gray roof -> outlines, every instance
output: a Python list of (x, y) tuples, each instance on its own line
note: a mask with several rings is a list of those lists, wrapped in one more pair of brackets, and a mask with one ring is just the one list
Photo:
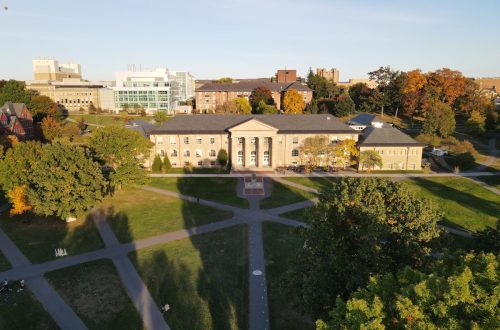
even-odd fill
[(351, 125), (360, 125), (369, 126), (377, 117), (377, 121), (381, 121), (376, 115), (372, 114), (364, 113), (362, 113), (358, 115), (349, 120), (348, 119), (348, 124)]
[(383, 126), (378, 128), (373, 126), (368, 127), (363, 131), (362, 136), (361, 142), (359, 144), (360, 147), (390, 146), (426, 146), (423, 144), (418, 142), (398, 129), (384, 123)]
[(13, 115), (20, 118), (22, 110), (27, 106), (23, 103), (19, 103), (5, 102), (5, 103), (0, 109), (1, 112), (5, 112), (6, 114)]
[(265, 87), (272, 91), (277, 92), (285, 91), (289, 89), (294, 89), (298, 91), (311, 91), (311, 89), (304, 84), (298, 81), (290, 83), (281, 83), (268, 81), (254, 80), (248, 80), (235, 83), (207, 83), (196, 89), (196, 92), (217, 92), (221, 91), (230, 92), (251, 92), (258, 87)]
[(212, 115), (204, 114), (206, 115), (176, 116), (150, 132), (150, 134), (219, 134), (227, 133), (230, 128), (249, 120), (254, 119), (278, 129), (278, 133), (300, 133), (304, 134), (311, 133), (317, 133), (321, 134), (334, 133), (360, 134), (351, 128), (334, 116), (326, 114), (304, 115)]
[(138, 131), (145, 137), (149, 136), (151, 131), (155, 129), (157, 127), (156, 126), (143, 120), (132, 120), (127, 122), (125, 127), (129, 129)]

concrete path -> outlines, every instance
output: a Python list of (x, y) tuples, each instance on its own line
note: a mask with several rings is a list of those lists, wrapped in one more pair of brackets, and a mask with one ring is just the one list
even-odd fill
[[(111, 259), (126, 290), (134, 305), (142, 317), (145, 326), (149, 329), (170, 329), (164, 320), (163, 316), (146, 286), (127, 255)], [(107, 222), (104, 215), (100, 210), (95, 210), (93, 216), (94, 222), (106, 246), (109, 247), (118, 246), (120, 243)]]

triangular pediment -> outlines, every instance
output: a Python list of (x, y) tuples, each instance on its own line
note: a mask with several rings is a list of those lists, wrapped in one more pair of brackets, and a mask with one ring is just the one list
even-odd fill
[(253, 118), (238, 124), (230, 128), (229, 129), (230, 132), (234, 132), (249, 131), (254, 132), (258, 131), (267, 132), (277, 132), (278, 130), (277, 128), (268, 124), (262, 122), (256, 119)]

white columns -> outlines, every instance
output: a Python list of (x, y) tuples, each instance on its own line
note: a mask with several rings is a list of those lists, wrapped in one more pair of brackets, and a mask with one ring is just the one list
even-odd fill
[(250, 143), (251, 138), (249, 137), (245, 137), (244, 140), (244, 167), (246, 168), (250, 168), (250, 154), (251, 150)]
[(274, 136), (270, 138), (271, 142), (270, 143), (271, 148), (270, 154), (271, 152), (270, 158), (271, 156), (271, 167), (275, 169), (277, 168), (277, 159), (278, 145), (277, 136)]
[(230, 139), (230, 143), (229, 150), (231, 157), (231, 166), (233, 169), (238, 166), (237, 161), (238, 146), (239, 140), (237, 137), (231, 137)]
[(259, 137), (257, 141), (257, 150), (256, 154), (257, 158), (257, 166), (258, 168), (262, 168), (263, 167), (264, 151), (263, 144), (265, 137)]

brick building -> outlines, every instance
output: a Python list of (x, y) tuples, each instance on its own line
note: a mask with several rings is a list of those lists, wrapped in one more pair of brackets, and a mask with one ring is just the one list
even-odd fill
[(18, 103), (6, 102), (0, 109), (0, 135), (14, 135), (20, 140), (25, 140), (34, 138), (33, 120), (31, 115), (28, 109), (24, 103)]

